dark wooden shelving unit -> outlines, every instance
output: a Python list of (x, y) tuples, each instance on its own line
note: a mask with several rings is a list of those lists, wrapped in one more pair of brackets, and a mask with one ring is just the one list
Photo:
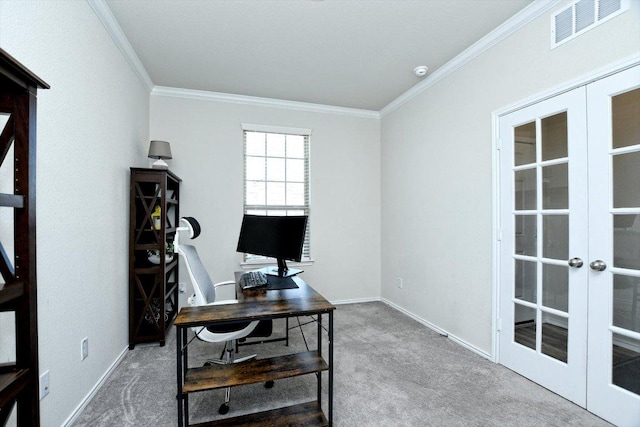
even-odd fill
[[(179, 196), (181, 179), (168, 170), (136, 168), (131, 168), (130, 191), (130, 230), (129, 269), (130, 275), (129, 292), (129, 348), (133, 349), (137, 343), (159, 342), (162, 347), (165, 343), (166, 333), (176, 316), (178, 309), (178, 257), (176, 253), (171, 260), (165, 258), (166, 246), (173, 243), (179, 220)], [(149, 251), (157, 251), (160, 255), (157, 264), (152, 263), (149, 256)], [(154, 221), (153, 215), (158, 206), (160, 210), (159, 220)]]
[(13, 184), (2, 187), (13, 187), (13, 194), (0, 194), (0, 209), (13, 209), (13, 235), (0, 244), (0, 312), (13, 314), (15, 326), (15, 361), (0, 364), (0, 426), (4, 426), (15, 407), (17, 426), (40, 426), (38, 369), (38, 342), (36, 276), (36, 157), (36, 101), (38, 88), (49, 89), (48, 85), (7, 53), (0, 48), (0, 166), (4, 165), (13, 175)]

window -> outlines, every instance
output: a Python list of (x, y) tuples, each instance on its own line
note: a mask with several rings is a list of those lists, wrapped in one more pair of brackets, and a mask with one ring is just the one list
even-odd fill
[[(311, 130), (243, 124), (244, 140), (244, 213), (260, 215), (310, 215), (309, 196), (309, 140)], [(302, 258), (303, 261), (310, 261), (310, 217), (307, 226)], [(245, 254), (245, 262), (253, 263), (266, 262), (267, 258), (255, 255)]]

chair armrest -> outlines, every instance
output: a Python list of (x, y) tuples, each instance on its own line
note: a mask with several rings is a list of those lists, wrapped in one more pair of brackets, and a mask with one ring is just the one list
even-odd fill
[(233, 304), (237, 304), (239, 300), (235, 299), (230, 299), (232, 300), (223, 300), (215, 301), (211, 303), (206, 304), (207, 306), (212, 305), (218, 305)]
[(223, 286), (235, 285), (235, 281), (222, 281), (224, 282), (220, 282), (213, 284), (215, 290), (217, 288)]
[[(237, 304), (239, 301), (236, 299), (230, 299), (228, 300), (220, 300), (205, 304), (199, 306), (225, 305), (223, 304)], [(193, 307), (194, 306), (191, 299), (195, 297), (195, 293), (194, 295), (188, 298), (188, 305)]]

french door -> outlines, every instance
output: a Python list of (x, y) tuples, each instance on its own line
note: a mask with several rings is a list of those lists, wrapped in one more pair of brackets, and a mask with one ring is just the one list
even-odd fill
[(640, 67), (635, 67), (500, 117), (499, 126), (500, 221), (499, 362), (617, 425), (640, 425)]

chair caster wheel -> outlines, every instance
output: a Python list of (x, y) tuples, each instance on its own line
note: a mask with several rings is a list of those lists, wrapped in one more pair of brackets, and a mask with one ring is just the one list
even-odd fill
[(203, 367), (207, 367), (212, 365), (212, 363), (210, 362), (205, 362), (203, 365)]
[(270, 380), (266, 382), (265, 381), (264, 387), (268, 389), (273, 388), (274, 384), (274, 381)]
[(229, 411), (229, 405), (228, 405), (225, 403), (223, 403), (218, 410), (219, 414), (224, 415), (228, 413)]

